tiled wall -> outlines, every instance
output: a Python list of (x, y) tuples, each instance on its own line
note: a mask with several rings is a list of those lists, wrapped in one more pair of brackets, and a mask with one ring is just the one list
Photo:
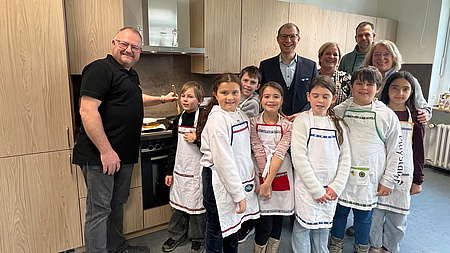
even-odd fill
[[(178, 95), (183, 84), (188, 81), (196, 81), (203, 85), (207, 97), (212, 95), (211, 87), (212, 82), (216, 75), (191, 74), (190, 55), (168, 55), (142, 54), (140, 59), (133, 68), (138, 72), (140, 79), (142, 89), (145, 94), (158, 96), (169, 93), (172, 89), (171, 84), (175, 85)], [(145, 108), (145, 117), (153, 117), (155, 118), (164, 117), (177, 114), (176, 106), (175, 103), (168, 103), (160, 105)]]

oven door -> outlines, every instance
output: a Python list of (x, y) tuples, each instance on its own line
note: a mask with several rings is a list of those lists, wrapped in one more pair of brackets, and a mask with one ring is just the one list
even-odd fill
[(167, 156), (168, 150), (167, 149), (157, 150), (141, 149), (141, 160), (142, 180), (143, 200), (143, 204), (144, 210), (169, 204), (169, 192), (170, 188), (165, 185), (165, 177), (166, 167), (168, 155)]

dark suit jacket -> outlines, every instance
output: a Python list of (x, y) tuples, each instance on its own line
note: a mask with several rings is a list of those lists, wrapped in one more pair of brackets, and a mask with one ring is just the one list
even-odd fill
[(262, 61), (259, 68), (261, 72), (262, 76), (261, 84), (271, 81), (274, 81), (280, 84), (283, 88), (284, 92), (284, 96), (282, 108), (283, 113), (288, 116), (299, 112), (309, 110), (310, 106), (306, 96), (311, 80), (318, 75), (317, 67), (315, 62), (309, 59), (297, 55), (297, 64), (293, 81), (289, 89), (288, 89), (283, 77), (281, 70), (280, 71), (279, 55)]

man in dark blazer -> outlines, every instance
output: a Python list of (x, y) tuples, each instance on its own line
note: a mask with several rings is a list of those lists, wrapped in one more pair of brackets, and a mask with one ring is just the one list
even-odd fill
[(317, 67), (315, 62), (309, 59), (297, 55), (295, 51), (296, 47), (300, 40), (299, 29), (294, 23), (286, 23), (278, 29), (277, 41), (281, 51), (279, 55), (265, 60), (260, 63), (260, 69), (262, 76), (261, 85), (273, 80), (278, 83), (284, 88), (284, 95), (282, 107), (282, 111), (291, 122), (299, 113), (310, 109), (310, 105), (306, 96), (311, 80), (318, 75)]

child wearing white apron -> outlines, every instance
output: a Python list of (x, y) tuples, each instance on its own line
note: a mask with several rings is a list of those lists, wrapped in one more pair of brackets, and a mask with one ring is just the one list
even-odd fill
[[(419, 123), (416, 116), (418, 115), (417, 110), (413, 108), (415, 104), (414, 87), (412, 84), (414, 80), (413, 76), (408, 72), (402, 70), (391, 75), (387, 80), (381, 95), (382, 101), (397, 114), (402, 128), (403, 150), (403, 163), (404, 169), (401, 178), (401, 184), (396, 186), (390, 196), (379, 196), (377, 206), (374, 210), (372, 218), (372, 224), (370, 234), (370, 241), (372, 252), (390, 252), (397, 253), (399, 250), (399, 245), (404, 236), (406, 228), (406, 220), (410, 210), (410, 205), (411, 195), (420, 193), (423, 179), (424, 154), (423, 139), (423, 125)], [(414, 110), (414, 114), (410, 113)]]
[(294, 211), (294, 199), (292, 167), (290, 155), (287, 152), (290, 146), (292, 123), (279, 113), (282, 102), (283, 89), (278, 83), (272, 82), (267, 82), (260, 90), (260, 102), (264, 110), (261, 114), (251, 118), (251, 138), (252, 148), (255, 160), (257, 179), (256, 183), (261, 216), (256, 223), (255, 244), (255, 252), (276, 252), (280, 242), (283, 221), (283, 217), (292, 215)]
[(203, 167), (203, 189), (204, 205), (207, 211), (206, 252), (237, 252), (237, 233), (243, 221), (259, 218), (259, 207), (255, 191), (255, 178), (251, 156), (249, 122), (248, 118), (237, 106), (240, 100), (240, 92), (241, 88), (239, 80), (233, 74), (228, 73), (217, 76), (213, 83), (213, 97), (204, 112), (208, 113), (206, 123), (203, 128), (199, 128), (197, 133), (201, 132), (201, 151), (203, 155), (200, 162)]
[(292, 246), (295, 253), (327, 252), (328, 237), (337, 203), (337, 198), (343, 190), (347, 181), (350, 167), (350, 149), (347, 137), (347, 130), (341, 119), (335, 116), (333, 111), (330, 107), (337, 98), (335, 84), (332, 79), (326, 76), (319, 76), (312, 80), (307, 97), (312, 109), (301, 114), (295, 119), (293, 126), (292, 147), (292, 158), (294, 167), (295, 189), (295, 219), (292, 235)]

